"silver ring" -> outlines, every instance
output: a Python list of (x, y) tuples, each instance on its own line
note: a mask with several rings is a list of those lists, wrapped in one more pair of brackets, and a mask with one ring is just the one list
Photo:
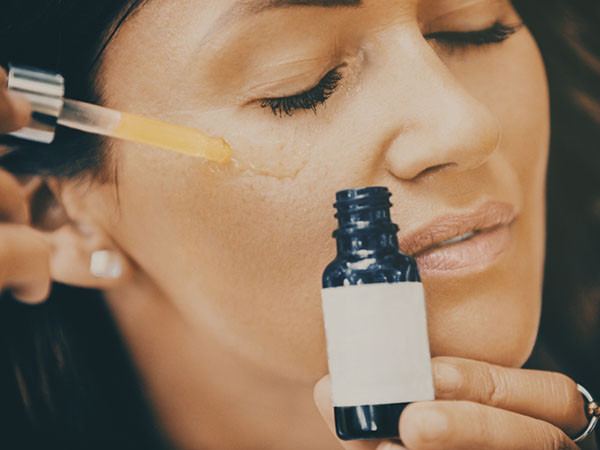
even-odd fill
[(577, 389), (587, 401), (586, 410), (586, 414), (591, 416), (590, 420), (585, 430), (577, 437), (572, 440), (576, 443), (579, 442), (587, 438), (594, 430), (597, 425), (599, 420), (598, 415), (599, 413), (597, 409), (591, 414), (587, 411), (592, 409), (591, 405), (596, 403), (591, 394), (581, 385), (577, 384)]

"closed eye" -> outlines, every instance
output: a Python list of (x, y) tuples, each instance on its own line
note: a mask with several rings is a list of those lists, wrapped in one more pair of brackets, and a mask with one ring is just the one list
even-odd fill
[(446, 44), (452, 47), (481, 46), (503, 42), (522, 28), (523, 24), (510, 25), (499, 22), (495, 22), (492, 26), (486, 29), (482, 30), (462, 32), (454, 31), (444, 31), (427, 34), (425, 38), (429, 40), (434, 40), (441, 43)]
[[(344, 76), (337, 67), (329, 72), (312, 89), (290, 96), (260, 99), (260, 106), (271, 110), (276, 117), (291, 116), (298, 110), (311, 110), (316, 114), (318, 106), (325, 104), (337, 89)], [(523, 24), (510, 25), (496, 22), (490, 27), (483, 30), (462, 32), (454, 31), (445, 31), (432, 33), (425, 35), (426, 39), (436, 41), (454, 48), (459, 48), (471, 46), (483, 46), (503, 42), (522, 28)]]
[(326, 74), (319, 82), (316, 86), (306, 91), (291, 96), (274, 98), (267, 98), (260, 101), (261, 108), (270, 108), (274, 115), (279, 117), (288, 116), (292, 116), (298, 110), (311, 110), (316, 113), (319, 105), (325, 104), (330, 97), (334, 93), (343, 77), (338, 67)]

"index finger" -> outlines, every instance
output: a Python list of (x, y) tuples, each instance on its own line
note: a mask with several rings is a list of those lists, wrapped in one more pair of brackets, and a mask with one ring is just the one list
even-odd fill
[(23, 189), (16, 178), (7, 172), (0, 169), (0, 222), (14, 222), (20, 224), (27, 224), (30, 220), (30, 213), (25, 193)]
[(457, 358), (440, 357), (432, 359), (436, 399), (466, 400), (510, 411), (545, 421), (558, 427), (570, 436), (577, 435), (586, 427), (588, 421), (585, 411), (583, 398), (577, 389), (576, 383), (565, 375), (551, 372), (503, 367), (483, 362)]
[(49, 292), (51, 281), (49, 262), (51, 251), (51, 246), (45, 239), (43, 234), (24, 225), (2, 224), (0, 228), (0, 290), (7, 288), (11, 289), (15, 297), (27, 303), (35, 303), (43, 301), (47, 296)]
[(2, 134), (17, 130), (27, 125), (30, 119), (31, 111), (29, 102), (23, 97), (7, 90), (7, 82), (8, 78), (6, 72), (0, 66), (0, 134)]

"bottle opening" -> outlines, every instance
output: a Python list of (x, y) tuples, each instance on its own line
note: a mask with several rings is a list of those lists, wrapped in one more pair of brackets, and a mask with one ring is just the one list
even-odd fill
[(398, 227), (391, 222), (390, 209), (392, 205), (390, 201), (391, 194), (386, 187), (364, 187), (366, 188), (353, 189), (340, 191), (336, 195), (336, 202), (334, 206), (337, 210), (335, 216), (338, 220), (339, 228), (334, 234), (335, 237), (341, 233), (350, 233), (362, 231), (378, 229), (382, 232), (387, 232), (394, 233), (398, 231)]
[(386, 187), (364, 187), (366, 188), (352, 189), (340, 191), (336, 194), (336, 202), (334, 205), (340, 214), (341, 213), (359, 210), (365, 208), (379, 207), (380, 208), (391, 207), (392, 205), (389, 200), (392, 195)]

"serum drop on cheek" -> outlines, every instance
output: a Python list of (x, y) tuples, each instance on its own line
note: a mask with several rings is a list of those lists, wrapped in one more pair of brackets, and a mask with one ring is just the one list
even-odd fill
[(400, 252), (397, 237), (398, 228), (390, 219), (390, 193), (386, 187), (371, 187), (338, 192), (336, 205), (339, 227), (334, 233), (337, 243), (337, 257), (326, 268), (322, 281), (322, 301), (337, 435), (344, 440), (389, 438), (398, 436), (398, 425), (401, 412), (410, 402), (434, 400), (434, 392), (427, 329), (424, 294), (415, 259)]

